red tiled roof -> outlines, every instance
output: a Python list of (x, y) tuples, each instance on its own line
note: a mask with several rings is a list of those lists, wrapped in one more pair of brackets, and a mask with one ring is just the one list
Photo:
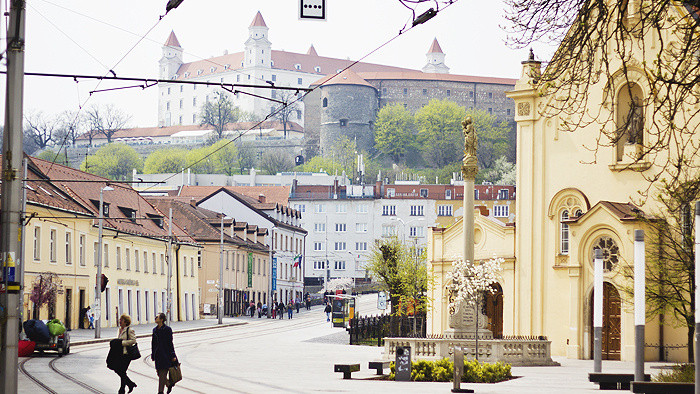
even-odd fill
[(173, 30), (171, 32), (167, 40), (164, 45), (174, 47), (181, 48), (181, 46)]
[(332, 85), (358, 85), (367, 86), (375, 88), (351, 69), (348, 69), (339, 74), (330, 75), (322, 79), (314, 84), (323, 84), (327, 86)]
[[(99, 201), (100, 190), (109, 184), (114, 190), (103, 192), (103, 199), (105, 204), (109, 204), (109, 214), (104, 219), (104, 226), (125, 233), (148, 237), (161, 238), (167, 237), (167, 220), (161, 212), (151, 205), (131, 187), (125, 184), (113, 183), (108, 179), (58, 164), (52, 164), (48, 161), (32, 158), (33, 164), (47, 177), (51, 179), (51, 183), (68, 195), (92, 213), (95, 217), (99, 215), (98, 208), (95, 202)], [(173, 235), (181, 242), (195, 243), (196, 242), (174, 223), (173, 228)], [(133, 211), (135, 220), (126, 215)], [(155, 223), (162, 218), (162, 227)]]
[[(152, 137), (167, 137), (182, 131), (205, 130), (211, 130), (211, 126), (191, 125), (173, 125), (175, 126), (153, 127), (133, 128), (117, 131), (112, 137), (113, 140), (119, 138)], [(226, 130), (249, 130), (258, 124), (258, 122), (237, 122), (235, 123), (230, 123), (226, 125)], [(281, 121), (275, 120), (264, 121), (254, 129), (268, 129), (283, 130), (284, 126)], [(296, 122), (288, 121), (286, 127), (287, 131), (304, 132), (303, 127)], [(83, 134), (76, 139), (79, 140), (89, 140), (88, 134)]]
[[(193, 197), (199, 200), (213, 193), (222, 188), (238, 194), (247, 197), (246, 201), (252, 204), (260, 204), (259, 197), (261, 194), (265, 196), (265, 203), (272, 204), (288, 205), (291, 186), (201, 186), (183, 186), (180, 191), (179, 196), (188, 198)], [(261, 209), (269, 209), (267, 208), (258, 208)]]
[(443, 53), (443, 52), (436, 38), (434, 38), (434, 40), (431, 45), (429, 49), (428, 53)]
[(260, 11), (258, 11), (253, 20), (250, 26), (251, 27), (267, 27), (267, 26), (262, 16)]

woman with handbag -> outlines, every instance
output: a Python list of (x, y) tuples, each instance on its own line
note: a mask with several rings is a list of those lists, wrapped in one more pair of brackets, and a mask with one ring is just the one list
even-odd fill
[(131, 320), (130, 316), (126, 314), (122, 314), (118, 321), (120, 326), (117, 339), (121, 341), (121, 345), (122, 349), (120, 353), (121, 359), (115, 363), (116, 368), (114, 370), (121, 379), (121, 385), (119, 391), (120, 394), (125, 393), (125, 387), (129, 388), (129, 394), (138, 385), (127, 376), (127, 370), (132, 359), (138, 358), (133, 354), (138, 354), (138, 349), (136, 346), (136, 336), (134, 331), (130, 326)]
[(159, 378), (158, 393), (163, 394), (164, 387), (167, 387), (167, 392), (170, 393), (174, 384), (169, 381), (168, 376), (169, 368), (179, 366), (174, 349), (172, 329), (165, 324), (167, 318), (164, 313), (159, 313), (155, 320), (157, 326), (153, 328), (152, 341), (152, 353), (151, 358), (155, 363), (155, 367)]

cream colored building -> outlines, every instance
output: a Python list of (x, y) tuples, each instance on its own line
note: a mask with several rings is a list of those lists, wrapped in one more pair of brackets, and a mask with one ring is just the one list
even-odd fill
[[(603, 359), (634, 360), (634, 325), (632, 301), (621, 290), (632, 284), (622, 275), (622, 268), (633, 262), (633, 231), (644, 227), (636, 218), (639, 213), (656, 215), (661, 206), (654, 197), (642, 200), (637, 192), (649, 188), (647, 178), (662, 171), (658, 164), (668, 152), (658, 154), (656, 163), (633, 160), (647, 144), (652, 144), (656, 134), (648, 107), (643, 111), (643, 137), (630, 145), (624, 137), (617, 142), (599, 141), (602, 126), (596, 121), (568, 132), (563, 125), (570, 120), (562, 115), (544, 116), (543, 110), (558, 99), (548, 94), (538, 82), (541, 64), (532, 58), (523, 63), (523, 73), (514, 90), (507, 95), (515, 101), (517, 129), (517, 218), (513, 241), (501, 242), (503, 229), (483, 227), (483, 218), (477, 216), (476, 258), (488, 258), (493, 252), (502, 257), (514, 256), (514, 263), (506, 263), (500, 286), (503, 290), (503, 316), (491, 315), (492, 320), (502, 320), (504, 335), (545, 335), (552, 343), (552, 356), (587, 359), (592, 357), (592, 315), (593, 251), (597, 247), (605, 251)], [(648, 85), (643, 63), (653, 64), (660, 38), (667, 42), (676, 40), (672, 29), (661, 29), (660, 35), (637, 37), (631, 35), (633, 66), (623, 73), (619, 60), (611, 59), (611, 78), (602, 76), (598, 82), (588, 87), (586, 109), (604, 119), (613, 119), (603, 127), (614, 135), (630, 112), (632, 97), (654, 97), (655, 91)], [(442, 271), (448, 268), (453, 255), (461, 252), (461, 223), (446, 230), (433, 230), (429, 255), (437, 281), (432, 293), (435, 306), (429, 326), (434, 333), (443, 331), (446, 320), (446, 298), (442, 291), (444, 284)], [(662, 325), (659, 316), (647, 317), (645, 343), (662, 346), (646, 347), (646, 360), (666, 359), (686, 362), (687, 349), (670, 346), (687, 344), (686, 331), (668, 312)], [(670, 5), (670, 18), (690, 18), (686, 8)], [(649, 196), (656, 196), (656, 185), (652, 185)], [(697, 144), (699, 139), (695, 134), (689, 137)], [(586, 149), (598, 145), (597, 153)], [(487, 235), (479, 235), (479, 226)]]
[[(156, 314), (167, 310), (167, 289), (168, 222), (162, 213), (149, 204), (130, 187), (123, 184), (110, 183), (105, 179), (74, 169), (31, 158), (28, 179), (42, 179), (27, 182), (28, 197), (27, 209), (30, 219), (25, 228), (26, 237), (24, 250), (25, 284), (23, 308), (26, 317), (49, 318), (49, 309), (46, 305), (37, 311), (30, 297), (36, 279), (41, 273), (50, 272), (57, 274), (62, 286), (51, 315), (65, 322), (72, 328), (78, 328), (79, 309), (89, 305), (95, 310), (95, 283), (97, 268), (99, 190), (109, 184), (112, 189), (103, 191), (104, 204), (102, 273), (110, 280), (101, 296), (102, 326), (116, 326), (117, 316), (122, 313), (130, 314), (133, 324), (153, 323)], [(198, 273), (196, 263), (200, 246), (174, 223), (172, 252), (173, 260), (172, 277), (172, 320), (198, 320)]]

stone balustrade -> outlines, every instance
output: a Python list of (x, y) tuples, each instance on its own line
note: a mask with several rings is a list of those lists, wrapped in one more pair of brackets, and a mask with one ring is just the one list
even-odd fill
[[(554, 366), (560, 364), (551, 360), (551, 341), (535, 339), (493, 339), (483, 340), (479, 339), (479, 361), (486, 362), (501, 362), (510, 364), (514, 366)], [(395, 360), (395, 351), (397, 347), (411, 346), (413, 360), (438, 360), (444, 358), (451, 358), (451, 350), (456, 345), (463, 348), (465, 359), (470, 360), (475, 358), (476, 350), (475, 341), (471, 339), (439, 338), (385, 338), (384, 359)]]

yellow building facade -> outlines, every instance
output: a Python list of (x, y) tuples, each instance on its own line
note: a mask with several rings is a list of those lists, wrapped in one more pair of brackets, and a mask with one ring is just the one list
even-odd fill
[[(632, 284), (622, 272), (633, 263), (634, 230), (644, 229), (644, 223), (636, 219), (639, 214), (655, 215), (663, 208), (656, 199), (658, 184), (650, 184), (648, 179), (665, 171), (657, 164), (674, 157), (667, 152), (658, 153), (655, 161), (636, 160), (647, 144), (653, 143), (656, 132), (649, 108), (644, 109), (641, 120), (643, 136), (632, 143), (624, 140), (600, 142), (602, 125), (593, 121), (570, 132), (564, 125), (570, 119), (562, 115), (544, 115), (546, 108), (558, 99), (537, 83), (541, 65), (531, 57), (523, 66), (523, 72), (514, 90), (507, 95), (514, 100), (517, 126), (517, 218), (512, 244), (512, 250), (503, 252), (502, 256), (514, 255), (514, 264), (506, 264), (500, 285), (503, 290), (503, 315), (489, 318), (501, 319), (505, 335), (547, 336), (552, 343), (551, 355), (585, 359), (592, 358), (593, 249), (600, 248), (605, 252), (603, 358), (634, 360), (634, 333), (633, 302), (623, 291)], [(586, 91), (586, 110), (610, 121), (605, 131), (614, 134), (633, 107), (629, 91), (636, 97), (651, 98), (657, 93), (648, 84), (644, 62), (653, 63), (660, 38), (667, 42), (676, 40), (672, 29), (661, 29), (661, 36), (632, 36), (631, 62), (623, 73), (621, 62), (611, 59), (611, 78), (604, 75)], [(440, 288), (444, 288), (444, 271), (451, 253), (461, 254), (462, 226), (458, 223), (448, 230), (433, 230), (429, 256), (435, 278), (432, 332), (438, 333), (446, 327), (446, 299)], [(669, 311), (662, 325), (660, 316), (647, 317), (645, 343), (654, 345), (646, 348), (646, 360), (687, 361), (687, 332)], [(487, 258), (491, 253), (488, 234), (482, 246), (477, 235), (477, 259)], [(675, 18), (690, 18), (685, 8), (669, 6), (669, 13)], [(639, 190), (647, 190), (649, 198), (640, 199)], [(497, 239), (503, 232), (488, 228)], [(695, 133), (688, 137), (699, 143)]]

